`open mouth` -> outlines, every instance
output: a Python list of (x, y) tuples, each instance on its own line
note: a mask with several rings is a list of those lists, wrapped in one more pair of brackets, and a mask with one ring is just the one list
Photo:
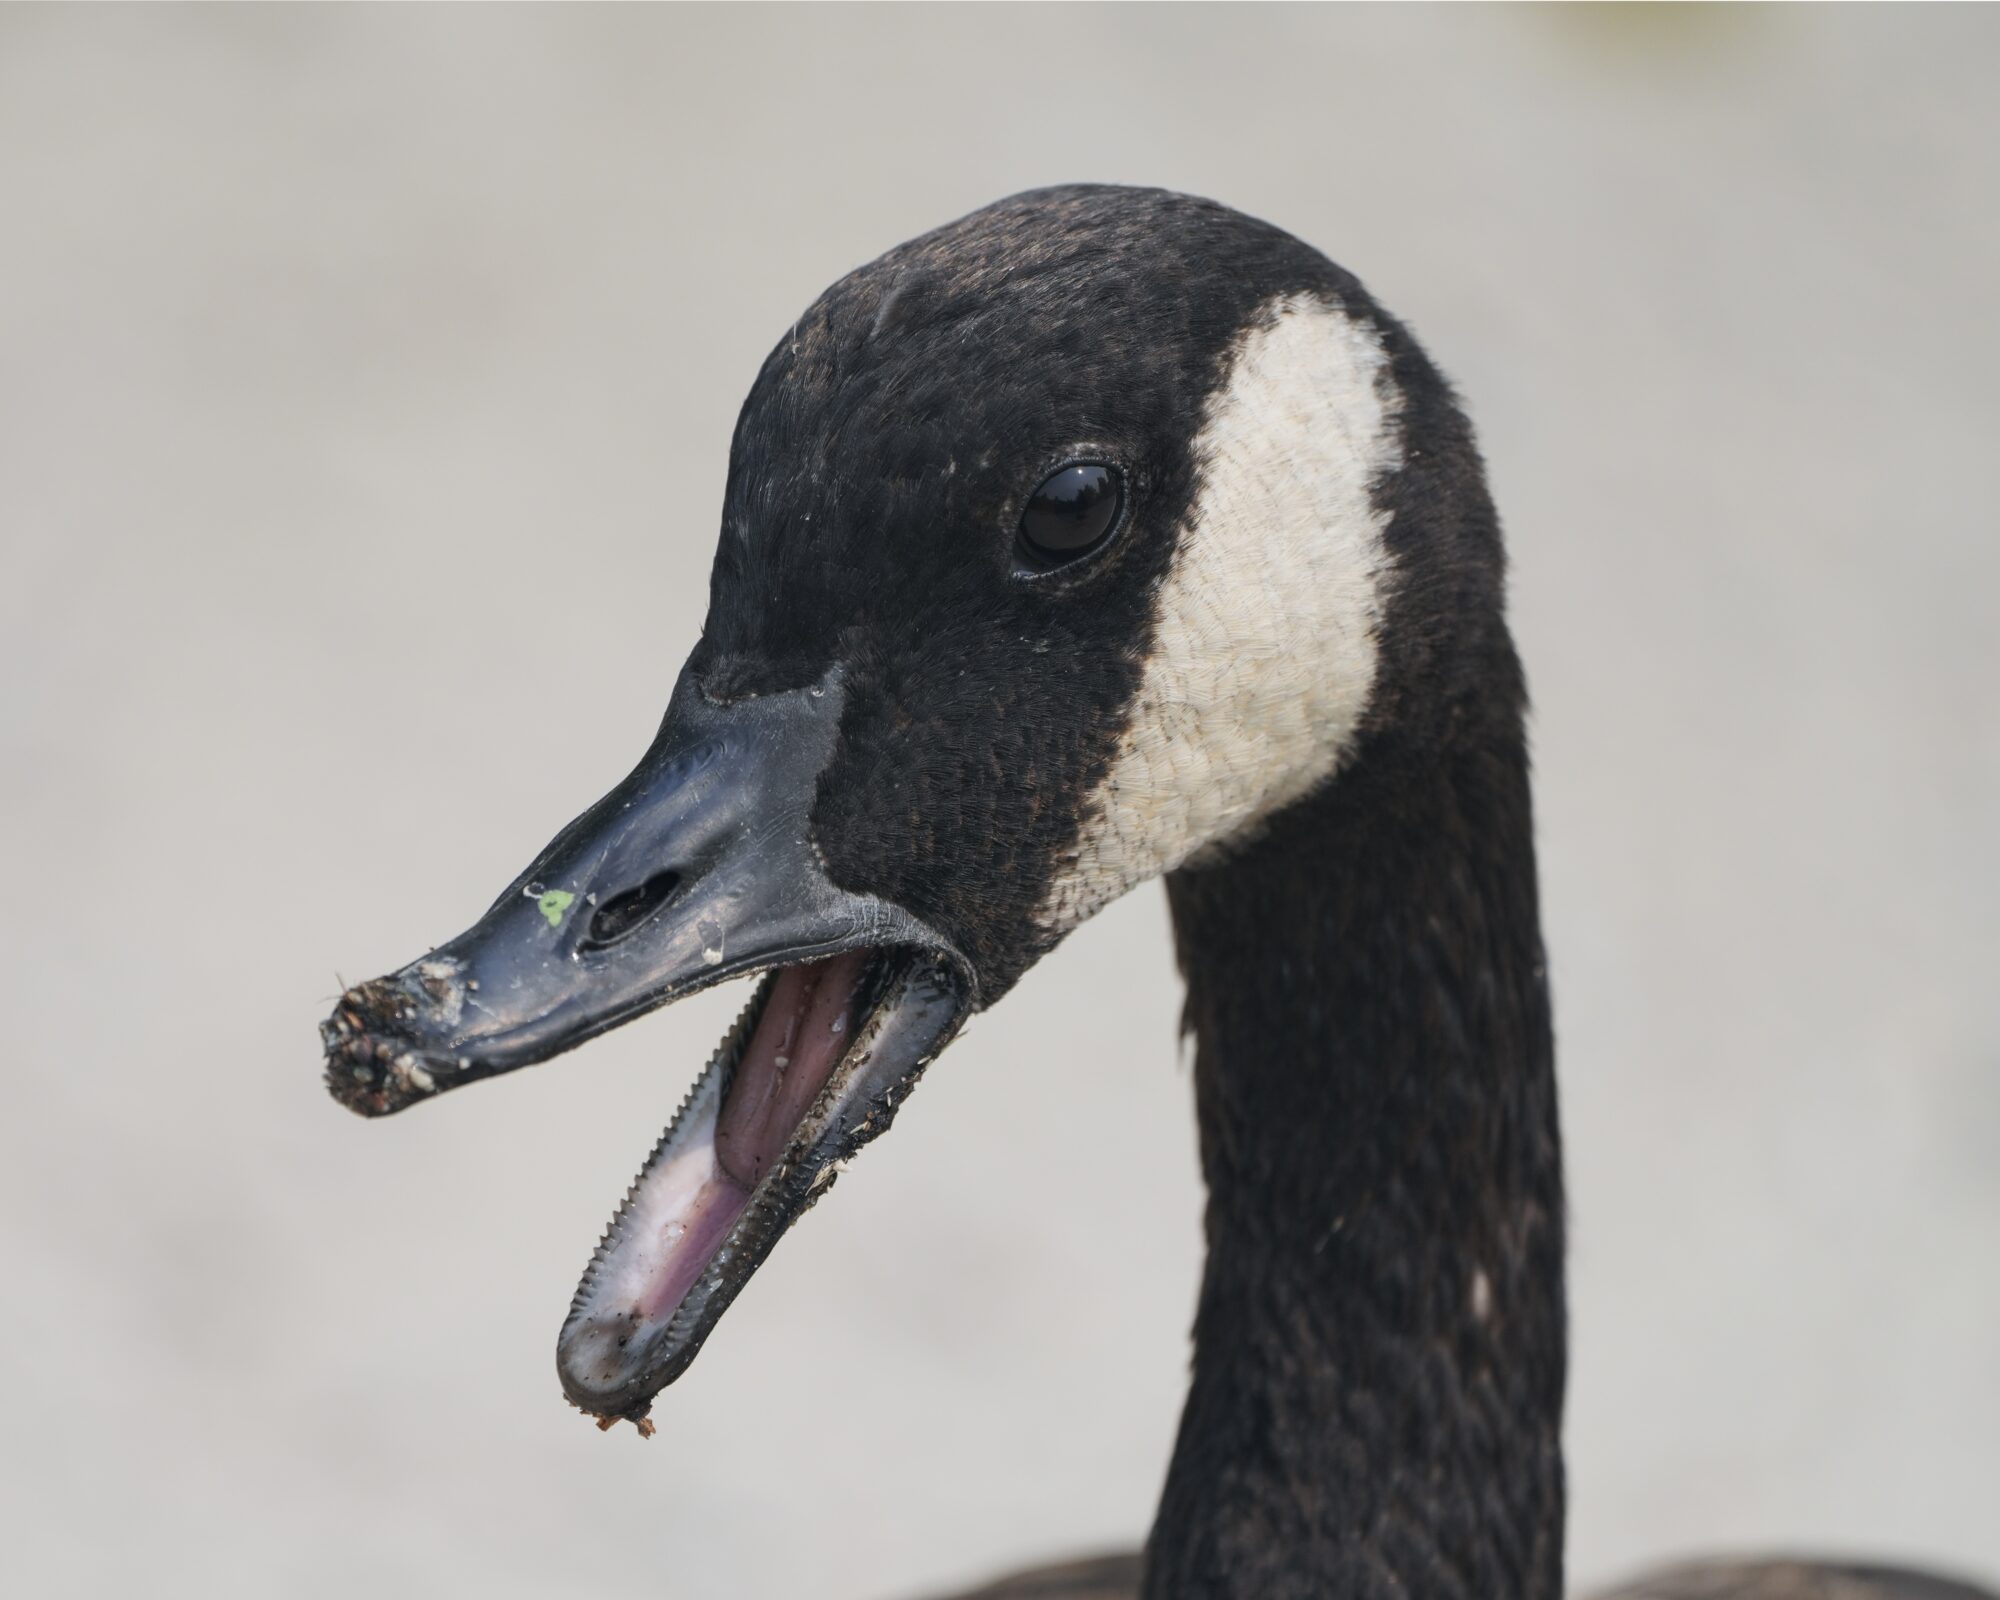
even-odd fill
[[(558, 1371), (567, 1397), (606, 1426), (626, 1417), (648, 1434), (652, 1398), (688, 1366), (721, 1316), (785, 1231), (827, 1188), (857, 1149), (886, 1130), (925, 1068), (950, 1042), (970, 1010), (970, 986), (954, 958), (920, 945), (863, 946), (764, 968), (746, 1007), (718, 1046), (632, 1184), (585, 1269), (558, 1341)], [(551, 1037), (536, 1017), (523, 1032), (477, 1038), (478, 1054), (454, 1055), (423, 1035), (447, 1021), (461, 1029), (477, 1003), (478, 981), (449, 947), (392, 975), (351, 989), (323, 1030), (330, 1092), (362, 1115), (377, 1116), (568, 1048), (603, 1027), (581, 1022), (570, 1035)]]
[(837, 731), (842, 689), (838, 673), (804, 688), (718, 705), (684, 676), (653, 746), (627, 779), (560, 833), (469, 930), (397, 971), (349, 989), (321, 1028), (327, 1086), (339, 1102), (368, 1117), (390, 1114), (463, 1085), (547, 1060), (645, 1012), (737, 976), (757, 975), (757, 988), (641, 1171), (584, 1273), (559, 1340), (558, 1367), (567, 1396), (601, 1421), (644, 1420), (653, 1397), (687, 1367), (728, 1305), (784, 1233), (860, 1146), (883, 1132), (926, 1065), (947, 1045), (976, 1003), (973, 969), (945, 935), (897, 904), (832, 882), (812, 842), (811, 801)]
[(719, 1317), (789, 1225), (831, 1185), (847, 1158), (886, 1129), (925, 1067), (947, 1044), (965, 1015), (964, 991), (949, 963), (925, 951), (895, 948), (849, 952), (768, 971), (637, 1176), (583, 1275), (558, 1342), (558, 1370), (568, 1398), (607, 1425), (621, 1417), (643, 1422), (652, 1397), (689, 1365)]

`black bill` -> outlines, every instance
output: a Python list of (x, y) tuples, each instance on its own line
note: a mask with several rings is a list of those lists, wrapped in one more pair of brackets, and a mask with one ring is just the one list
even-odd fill
[(559, 1342), (558, 1366), (567, 1395), (597, 1417), (643, 1419), (653, 1396), (687, 1366), (728, 1304), (793, 1220), (829, 1185), (840, 1163), (884, 1129), (917, 1077), (953, 1036), (975, 1001), (969, 967), (942, 936), (897, 906), (834, 886), (810, 842), (811, 801), (837, 735), (841, 694), (837, 675), (813, 687), (717, 706), (684, 676), (653, 746), (630, 777), (561, 833), (472, 929), (397, 972), (350, 989), (322, 1028), (330, 1092), (362, 1115), (383, 1115), (456, 1086), (545, 1060), (650, 1009), (744, 972), (766, 974), (646, 1164), (585, 1272)]

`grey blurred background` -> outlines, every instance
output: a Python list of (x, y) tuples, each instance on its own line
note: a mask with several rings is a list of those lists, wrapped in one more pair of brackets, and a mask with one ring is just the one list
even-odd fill
[(313, 1029), (335, 991), (452, 933), (643, 748), (700, 619), (733, 414), (766, 348), (826, 281), (899, 240), (1011, 190), (1078, 177), (1159, 183), (1225, 198), (1322, 246), (1414, 324), (1471, 399), (1515, 549), (1514, 617), (1536, 689), (1540, 811), (1575, 1215), (1572, 1569), (1584, 1582), (1691, 1549), (1808, 1548), (1923, 1557), (2000, 1578), (2000, 640), (1995, 537), (2000, 11), (1141, 10), (46, 10), (0, 9), (0, 940), (6, 1111), (0, 1121), (0, 1587), (32, 1594), (889, 1596), (1144, 1532), (1171, 1442), (1199, 1255), (1199, 1185), (1162, 897), (1149, 887), (1087, 927), (951, 1052), (898, 1125), (761, 1273), (645, 1443), (596, 1433), (558, 1398), (552, 1340), (596, 1230), (740, 998), (711, 994), (534, 1071), (378, 1126), (324, 1099)]

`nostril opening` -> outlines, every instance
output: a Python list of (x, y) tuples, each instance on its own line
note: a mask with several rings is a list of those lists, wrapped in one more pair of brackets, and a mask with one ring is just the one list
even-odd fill
[(679, 872), (664, 871), (649, 878), (638, 887), (606, 899), (593, 913), (583, 943), (585, 948), (605, 948), (631, 935), (667, 905), (676, 893), (681, 880)]

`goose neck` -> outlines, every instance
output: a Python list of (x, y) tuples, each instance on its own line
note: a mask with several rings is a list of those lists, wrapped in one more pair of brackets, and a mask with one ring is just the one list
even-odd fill
[(1486, 1600), (1559, 1600), (1564, 1493), (1559, 1436), (1565, 1364), (1562, 1190), (1549, 1012), (1539, 928), (1526, 756), (1517, 706), (1504, 706), (1441, 752), (1371, 735), (1343, 774), (1221, 862), (1175, 873), (1168, 884), (1193, 1038), (1209, 1252), (1197, 1311), (1192, 1387), (1148, 1557), (1150, 1597), (1463, 1596)]

